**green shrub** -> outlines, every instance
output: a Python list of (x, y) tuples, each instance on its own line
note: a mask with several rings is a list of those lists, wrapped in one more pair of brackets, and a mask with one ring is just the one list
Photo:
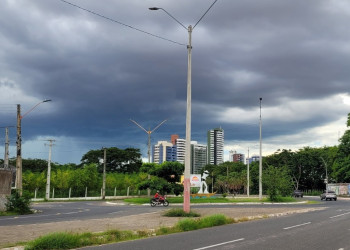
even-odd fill
[(27, 214), (32, 213), (30, 206), (31, 201), (29, 196), (27, 192), (23, 192), (23, 193), (22, 197), (17, 189), (16, 191), (12, 193), (8, 198), (7, 196), (7, 203), (5, 204), (7, 212), (14, 212), (20, 214)]
[(228, 223), (229, 223), (229, 221), (225, 215), (219, 214), (215, 214), (210, 216), (202, 218), (203, 219), (199, 220), (199, 228), (204, 228), (217, 226), (224, 225)]
[(180, 229), (180, 231), (190, 231), (199, 229), (198, 226), (198, 221), (191, 219), (182, 219), (184, 220), (180, 220), (176, 225), (176, 227)]
[(33, 241), (28, 244), (25, 248), (25, 250), (30, 250), (53, 249), (68, 249), (75, 248), (81, 246), (80, 243), (80, 236), (76, 234), (73, 234), (61, 232), (62, 233), (54, 233), (50, 234), (40, 237)]
[(177, 208), (173, 208), (175, 209), (170, 209), (166, 211), (163, 215), (169, 217), (200, 217), (200, 214), (199, 214), (195, 212), (191, 211), (188, 213), (183, 210), (184, 209)]
[(224, 215), (220, 214), (217, 214), (209, 216), (199, 219), (184, 219), (179, 221), (176, 225), (176, 227), (182, 231), (188, 231), (211, 227), (228, 224), (229, 223), (231, 223), (231, 220)]

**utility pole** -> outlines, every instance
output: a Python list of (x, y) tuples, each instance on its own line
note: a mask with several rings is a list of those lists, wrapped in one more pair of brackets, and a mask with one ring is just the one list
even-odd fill
[(16, 145), (17, 143), (16, 164), (16, 181), (15, 186), (21, 197), (22, 195), (22, 167), (21, 148), (21, 108), (20, 104), (17, 104), (17, 138)]
[(324, 181), (326, 185), (326, 191), (328, 194), (328, 177), (327, 168), (327, 164), (323, 157), (320, 157), (324, 164), (326, 173), (326, 179)]
[(50, 139), (46, 140), (49, 141), (49, 150), (48, 167), (47, 175), (46, 192), (46, 197), (45, 195), (46, 200), (49, 200), (50, 196), (50, 186), (51, 170), (51, 161), (52, 147), (54, 144), (52, 143), (56, 140)]
[(17, 151), (16, 156), (17, 154), (16, 161), (16, 179), (15, 186), (21, 197), (22, 195), (22, 162), (21, 143), (21, 119), (33, 110), (39, 105), (42, 103), (48, 102), (52, 101), (49, 99), (45, 99), (34, 106), (28, 111), (22, 115), (21, 114), (21, 105), (17, 103), (17, 142), (16, 140), (17, 147)]
[(9, 131), (7, 126), (5, 129), (5, 148), (4, 163), (4, 169), (8, 169), (9, 165), (9, 149), (8, 151), (9, 143), (9, 139), (8, 137)]
[(105, 197), (106, 181), (106, 148), (104, 148), (104, 158), (103, 162), (104, 160), (103, 173), (103, 179), (102, 194), (102, 198), (104, 201)]
[(262, 200), (262, 128), (261, 111), (261, 106), (262, 98), (260, 97), (260, 128), (260, 149), (259, 166), (259, 200)]
[(248, 149), (248, 155), (247, 170), (247, 195), (249, 198), (250, 194), (250, 167), (249, 163), (250, 165), (249, 152), (249, 146)]

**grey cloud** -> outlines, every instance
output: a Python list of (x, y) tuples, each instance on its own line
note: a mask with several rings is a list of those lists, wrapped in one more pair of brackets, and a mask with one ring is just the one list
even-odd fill
[[(42, 134), (114, 141), (120, 145), (140, 145), (140, 138), (144, 134), (128, 120), (134, 119), (148, 127), (152, 127), (164, 119), (170, 119), (154, 136), (153, 140), (166, 139), (174, 132), (184, 137), (185, 123), (187, 64), (187, 52), (186, 47), (156, 38), (107, 20), (59, 1), (6, 1), (0, 11), (0, 46), (5, 49), (0, 53), (0, 78), (8, 78), (17, 83), (26, 94), (39, 98), (50, 98), (54, 100), (55, 112), (44, 117), (36, 116), (26, 123), (26, 138), (34, 138)], [(207, 130), (221, 125), (225, 129), (228, 140), (256, 138), (256, 126), (242, 125), (228, 122), (223, 124), (216, 120), (215, 113), (227, 108), (236, 107), (251, 112), (257, 111), (259, 97), (263, 97), (266, 107), (283, 106), (284, 97), (293, 100), (319, 100), (341, 93), (348, 93), (349, 65), (348, 32), (343, 32), (350, 18), (345, 12), (334, 7), (330, 1), (300, 1), (257, 0), (237, 1), (219, 0), (193, 32), (193, 62), (192, 66), (193, 108), (193, 139), (204, 142)], [(157, 6), (165, 8), (185, 25), (194, 24), (213, 1), (200, 0), (188, 1), (107, 1), (101, 2), (72, 0), (73, 3), (142, 30), (182, 43), (187, 43), (187, 31), (162, 12), (148, 11), (148, 7)], [(276, 116), (265, 130), (265, 137), (294, 133), (339, 119), (344, 114), (335, 112), (330, 116), (324, 117), (318, 112), (311, 112), (305, 121), (289, 122), (282, 121)], [(237, 71), (256, 76), (243, 81)]]

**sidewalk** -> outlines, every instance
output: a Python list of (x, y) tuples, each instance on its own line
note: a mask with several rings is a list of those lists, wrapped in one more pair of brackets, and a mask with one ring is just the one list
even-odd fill
[[(156, 211), (156, 212), (113, 218), (69, 221), (46, 223), (41, 223), (29, 225), (9, 226), (0, 226), (0, 248), (5, 246), (6, 244), (32, 240), (40, 236), (55, 232), (75, 232), (79, 233), (84, 232), (99, 232), (113, 229), (124, 230), (149, 230), (156, 229), (163, 226), (168, 227), (175, 225), (182, 218), (166, 217), (162, 216), (162, 211)], [(323, 209), (325, 208), (315, 208), (310, 206), (300, 207), (281, 207), (277, 206), (264, 208), (260, 207), (252, 208), (243, 208), (239, 206), (233, 206), (229, 208), (197, 208), (193, 205), (192, 210), (201, 214), (201, 217), (214, 214), (223, 214), (231, 218), (238, 218), (259, 219), (278, 216), (281, 216), (294, 213), (301, 213)]]

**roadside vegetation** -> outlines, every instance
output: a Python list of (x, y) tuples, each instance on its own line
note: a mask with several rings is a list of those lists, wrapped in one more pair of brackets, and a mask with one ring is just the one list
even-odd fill
[(191, 219), (187, 218), (179, 221), (174, 227), (162, 227), (156, 230), (130, 231), (111, 230), (109, 231), (98, 233), (65, 233), (67, 232), (54, 233), (43, 236), (27, 243), (24, 249), (28, 250), (55, 249), (70, 249), (94, 245), (105, 244), (138, 239), (169, 234), (174, 233), (190, 231), (205, 228), (217, 226), (239, 222), (220, 214), (213, 215), (197, 219)]
[(24, 192), (22, 196), (20, 194), (16, 189), (8, 198), (7, 196), (7, 201), (5, 204), (6, 208), (6, 212), (2, 212), (6, 215), (10, 215), (21, 214), (19, 215), (25, 214), (29, 214), (33, 212), (30, 208), (31, 200), (27, 192)]
[(193, 211), (191, 211), (188, 213), (183, 210), (184, 209), (178, 208), (175, 208), (167, 210), (166, 211), (163, 215), (163, 216), (170, 217), (200, 217), (200, 214)]

